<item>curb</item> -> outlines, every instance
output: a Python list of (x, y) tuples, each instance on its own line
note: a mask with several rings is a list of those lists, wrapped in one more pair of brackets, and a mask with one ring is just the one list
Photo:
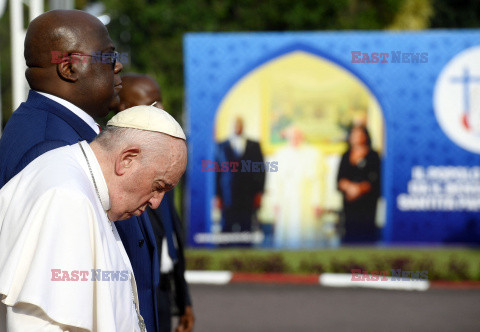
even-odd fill
[(186, 281), (191, 284), (225, 285), (232, 283), (251, 283), (274, 284), (318, 285), (326, 287), (347, 288), (364, 288), (394, 290), (425, 291), (429, 289), (480, 289), (480, 281), (437, 281), (415, 280), (392, 280), (391, 277), (387, 277), (388, 280), (364, 281), (352, 281), (352, 274), (347, 274), (325, 273), (320, 275), (314, 274), (294, 274), (272, 273), (233, 273), (229, 271), (186, 271), (185, 274)]
[(310, 284), (310, 285), (319, 283), (319, 275), (295, 274), (268, 273), (264, 274), (245, 273), (234, 273), (231, 282), (242, 283), (261, 283), (284, 284)]
[(480, 281), (435, 281), (431, 282), (431, 288), (434, 289), (480, 289)]
[(425, 280), (396, 280), (388, 276), (383, 278), (388, 280), (382, 280), (370, 281), (352, 281), (352, 274), (345, 274), (325, 273), (320, 275), (320, 285), (328, 287), (351, 288), (372, 288), (377, 289), (400, 290), (410, 290), (424, 291), (428, 290), (430, 286), (430, 282)]

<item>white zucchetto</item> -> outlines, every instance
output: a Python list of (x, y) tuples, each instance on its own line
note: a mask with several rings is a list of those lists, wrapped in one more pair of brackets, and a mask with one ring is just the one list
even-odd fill
[(129, 108), (116, 114), (107, 124), (107, 126), (112, 126), (130, 128), (145, 130), (163, 133), (175, 137), (186, 140), (184, 132), (178, 122), (169, 114), (163, 110), (153, 106), (142, 105)]

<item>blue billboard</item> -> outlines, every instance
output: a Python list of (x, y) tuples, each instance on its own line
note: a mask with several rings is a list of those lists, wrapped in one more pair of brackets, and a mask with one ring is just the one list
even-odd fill
[(415, 243), (480, 243), (480, 30), (440, 30), (413, 33), (386, 32), (222, 33), (191, 33), (184, 36), (187, 127), (189, 154), (186, 195), (189, 245), (206, 247), (231, 245), (288, 248), (312, 248), (352, 242)]

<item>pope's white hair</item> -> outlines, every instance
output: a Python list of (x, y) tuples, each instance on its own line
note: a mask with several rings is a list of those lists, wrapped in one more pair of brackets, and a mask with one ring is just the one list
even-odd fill
[(112, 152), (120, 151), (130, 146), (138, 146), (142, 152), (142, 160), (149, 162), (154, 160), (157, 155), (171, 153), (173, 152), (168, 150), (170, 149), (172, 140), (177, 140), (177, 139), (169, 135), (157, 132), (128, 128), (112, 126), (108, 126), (93, 140), (98, 143), (105, 151)]

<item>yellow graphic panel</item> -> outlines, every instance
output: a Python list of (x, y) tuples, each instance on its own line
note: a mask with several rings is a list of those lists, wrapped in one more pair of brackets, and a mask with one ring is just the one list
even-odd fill
[(363, 83), (351, 73), (334, 63), (318, 56), (301, 51), (295, 51), (277, 58), (257, 68), (236, 83), (223, 100), (217, 112), (215, 131), (216, 142), (226, 140), (232, 133), (235, 119), (241, 117), (244, 121), (244, 131), (247, 136), (260, 142), (265, 154), (272, 154), (285, 143), (285, 129), (293, 125), (303, 132), (305, 141), (317, 147), (325, 153), (342, 153), (345, 149), (344, 141), (347, 127), (353, 123), (362, 123), (367, 126), (371, 135), (374, 149), (381, 152), (383, 139), (383, 117), (377, 100)]

